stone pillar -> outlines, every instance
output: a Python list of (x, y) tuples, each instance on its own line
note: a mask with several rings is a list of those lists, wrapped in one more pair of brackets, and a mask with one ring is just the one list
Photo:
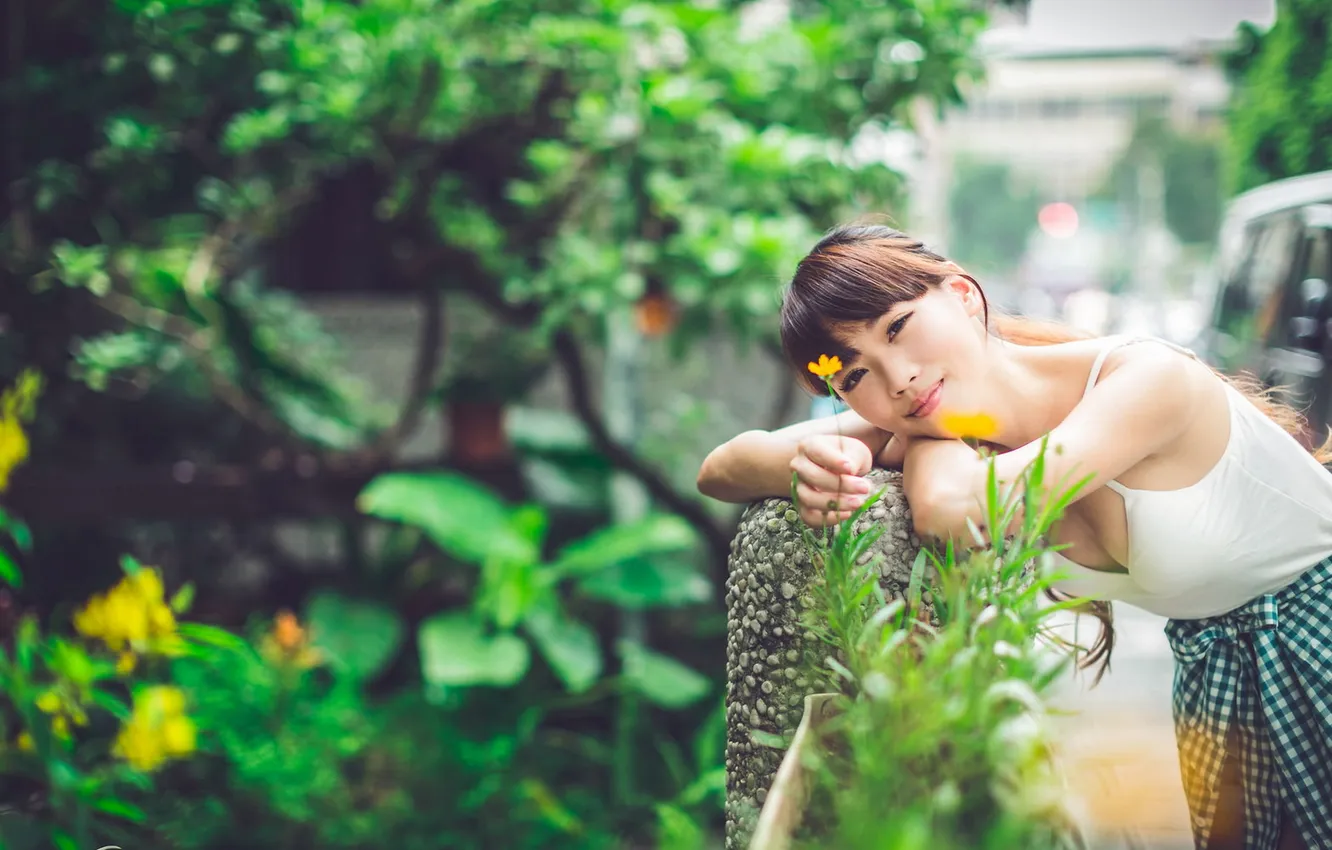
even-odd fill
[[(828, 650), (807, 640), (800, 622), (813, 569), (800, 536), (800, 522), (788, 499), (768, 499), (751, 505), (744, 513), (730, 555), (726, 599), (728, 615), (726, 720), (727, 724), (726, 767), (727, 773), (726, 850), (746, 849), (784, 752), (752, 741), (750, 732), (755, 729), (777, 735), (789, 734), (799, 724), (802, 701), (807, 694), (828, 691), (832, 686), (828, 680), (818, 681), (816, 672)], [(870, 552), (882, 556), (879, 581), (888, 600), (904, 597), (909, 584), (911, 568), (921, 545), (913, 533), (900, 473), (877, 469), (868, 476), (875, 486), (887, 488), (877, 503), (857, 522), (857, 532), (877, 523), (886, 529)], [(933, 621), (932, 601), (926, 594), (923, 613)]]

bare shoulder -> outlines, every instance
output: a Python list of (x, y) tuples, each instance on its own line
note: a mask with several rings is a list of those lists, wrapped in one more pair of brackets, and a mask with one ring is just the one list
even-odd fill
[(1127, 383), (1130, 379), (1143, 391), (1179, 393), (1184, 397), (1175, 401), (1187, 401), (1195, 397), (1195, 393), (1213, 385), (1220, 386), (1220, 380), (1210, 368), (1190, 355), (1165, 343), (1143, 340), (1115, 347), (1107, 354), (1097, 383), (1101, 384), (1113, 375), (1118, 375), (1117, 383)]
[(1166, 344), (1150, 341), (1143, 341), (1117, 347), (1107, 354), (1098, 379), (1075, 412), (1085, 417), (1097, 417), (1112, 429), (1135, 430), (1141, 428), (1151, 429), (1165, 442), (1155, 448), (1162, 449), (1176, 436), (1186, 434), (1199, 414), (1225, 404), (1223, 383), (1209, 367), (1191, 356)]

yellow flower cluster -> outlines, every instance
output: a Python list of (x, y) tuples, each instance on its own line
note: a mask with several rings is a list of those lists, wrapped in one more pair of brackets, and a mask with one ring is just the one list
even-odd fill
[[(72, 698), (61, 690), (56, 688), (50, 688), (42, 693), (36, 700), (36, 707), (42, 712), (51, 717), (50, 726), (53, 737), (62, 740), (69, 740), (71, 736), (71, 724), (78, 726), (85, 726), (89, 723), (87, 714), (77, 699)], [(25, 752), (35, 751), (35, 743), (31, 733), (25, 730), (19, 733), (15, 742), (18, 749)]]
[(36, 396), (40, 389), (41, 380), (34, 371), (25, 371), (14, 386), (0, 395), (0, 493), (7, 488), (11, 472), (28, 458), (29, 444), (22, 422), (32, 419)]
[(178, 687), (160, 685), (144, 688), (135, 694), (131, 716), (120, 729), (113, 750), (114, 754), (123, 759), (136, 769), (147, 772), (154, 771), (169, 759), (186, 757), (196, 749), (196, 728), (194, 723), (185, 713), (186, 702), (184, 694)]
[(107, 593), (95, 596), (73, 617), (75, 629), (85, 637), (99, 639), (111, 650), (120, 654), (117, 669), (122, 674), (130, 672), (135, 666), (136, 653), (175, 654), (181, 646), (174, 614), (165, 600), (163, 583), (157, 571), (149, 568), (141, 568), (123, 579)]
[(51, 725), (53, 736), (62, 739), (68, 739), (70, 735), (70, 724), (85, 727), (88, 723), (88, 716), (78, 701), (55, 689), (49, 689), (41, 694), (36, 701), (37, 708), (44, 713), (51, 716)]

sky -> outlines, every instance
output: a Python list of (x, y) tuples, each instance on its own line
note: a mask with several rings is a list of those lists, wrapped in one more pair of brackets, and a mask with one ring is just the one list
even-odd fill
[(1024, 46), (1054, 49), (1088, 49), (1177, 46), (1200, 40), (1220, 40), (1231, 36), (1239, 22), (1247, 20), (1262, 26), (1270, 25), (1274, 16), (1274, 0), (1031, 0), (1026, 27), (1020, 32), (1005, 32), (997, 40), (1008, 44), (1015, 38)]

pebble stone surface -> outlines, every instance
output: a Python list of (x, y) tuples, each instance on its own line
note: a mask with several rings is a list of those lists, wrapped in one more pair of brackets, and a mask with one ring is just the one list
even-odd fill
[[(806, 639), (799, 619), (808, 602), (808, 591), (813, 569), (800, 534), (801, 523), (789, 500), (773, 498), (752, 504), (743, 514), (729, 556), (726, 601), (728, 617), (727, 641), (726, 754), (726, 850), (746, 849), (759, 814), (784, 752), (752, 740), (752, 729), (780, 736), (792, 732), (799, 723), (803, 697), (831, 689), (826, 681), (815, 681), (824, 651)], [(885, 529), (868, 556), (880, 556), (880, 583), (887, 600), (903, 598), (920, 544), (913, 532), (899, 472), (874, 469), (868, 476), (874, 486), (885, 490), (879, 500), (856, 521), (855, 532), (880, 525)], [(933, 621), (932, 601), (926, 593), (923, 614)], [(927, 574), (926, 587), (934, 577)]]

